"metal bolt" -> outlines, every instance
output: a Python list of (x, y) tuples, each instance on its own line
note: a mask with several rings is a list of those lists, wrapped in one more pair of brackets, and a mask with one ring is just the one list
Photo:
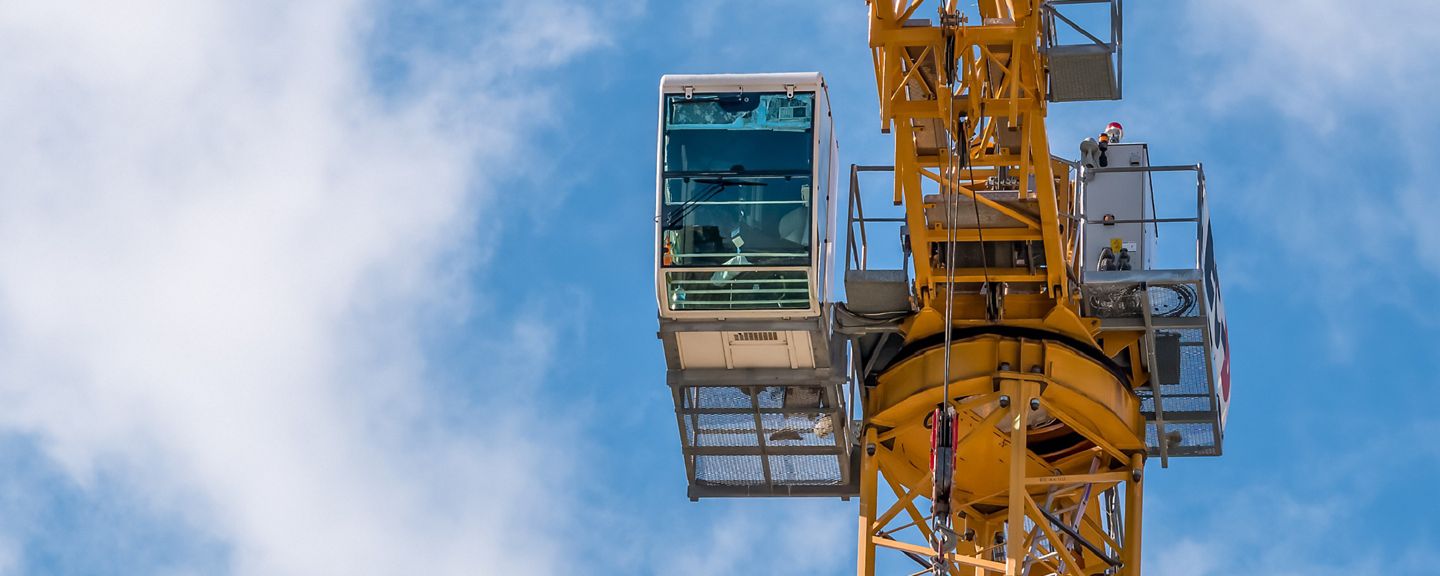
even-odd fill
[(1003, 371), (1011, 371), (1011, 365), (1007, 362), (1003, 362), (999, 365), (998, 370)]
[(1132, 480), (1136, 482), (1140, 481), (1142, 477), (1142, 470), (1137, 468), (1137, 469), (1132, 470)]
[(1038, 374), (1043, 373), (1044, 371), (1043, 367), (1038, 364), (1031, 367), (1030, 372)]
[(1030, 399), (1030, 406), (1031, 410), (1039, 410), (1040, 406), (1040, 403), (1038, 399)]
[(976, 534), (974, 529), (966, 529), (963, 536), (963, 539), (968, 542), (974, 540)]
[(866, 451), (868, 456), (874, 456), (876, 452), (876, 447), (874, 443), (870, 443), (866, 445)]
[(1010, 405), (1010, 400), (1009, 396), (1001, 396), (999, 399), (999, 406), (1002, 408), (1008, 408)]

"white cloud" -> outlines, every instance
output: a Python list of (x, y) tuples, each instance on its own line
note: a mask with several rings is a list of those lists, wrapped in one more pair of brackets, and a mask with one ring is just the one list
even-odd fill
[[(1210, 164), (1216, 176), (1211, 182), (1213, 203), (1224, 214), (1246, 219), (1259, 238), (1267, 240), (1266, 256), (1299, 272), (1295, 285), (1324, 287), (1320, 290), (1261, 288), (1316, 305), (1329, 325), (1331, 358), (1350, 359), (1357, 326), (1373, 306), (1421, 309), (1421, 297), (1410, 290), (1418, 278), (1440, 276), (1440, 253), (1428, 247), (1434, 244), (1426, 183), (1440, 117), (1425, 100), (1440, 87), (1440, 62), (1431, 57), (1440, 46), (1430, 24), (1440, 16), (1440, 4), (1421, 0), (1396, 0), (1362, 8), (1340, 0), (1306, 0), (1282, 3), (1219, 0), (1190, 2), (1178, 29), (1191, 51), (1184, 69), (1194, 71), (1187, 94), (1202, 94), (1208, 107), (1208, 117), (1199, 125), (1217, 144), (1249, 151), (1250, 157), (1231, 156), (1232, 164)], [(1254, 253), (1260, 245), (1230, 250)]]
[[(223, 541), (236, 574), (398, 574), (551, 573), (564, 563), (554, 507), (566, 473), (555, 441), (523, 402), (513, 410), (482, 403), (459, 415), (446, 394), (454, 376), (427, 364), (421, 338), (468, 310), (463, 270), (484, 258), (473, 229), (493, 201), (487, 186), (496, 174), (513, 170), (547, 93), (536, 74), (606, 42), (596, 11), (561, 2), (508, 2), (499, 8), (505, 19), (476, 21), (466, 54), (478, 58), (458, 73), (425, 50), (401, 56), (417, 73), (388, 101), (373, 94), (363, 50), (374, 4), (339, 0), (326, 2), (236, 2), (24, 3), (0, 12), (0, 276), (0, 425), (7, 433), (31, 435), (81, 487), (123, 478), (141, 500)], [(477, 396), (502, 387), (519, 400), (544, 377), (551, 331), (524, 317), (475, 349), (496, 356), (496, 368), (472, 376)], [(25, 569), (23, 541), (14, 560)], [(481, 82), (501, 78), (504, 90)], [(539, 53), (522, 61), (515, 51)]]
[[(1284, 576), (1362, 574), (1429, 575), (1440, 557), (1431, 529), (1430, 510), (1414, 503), (1414, 479), (1433, 476), (1439, 452), (1413, 440), (1433, 437), (1440, 425), (1434, 418), (1377, 423), (1358, 415), (1331, 423), (1329, 434), (1348, 441), (1282, 442), (1287, 448), (1271, 453), (1264, 467), (1250, 467), (1247, 472), (1205, 484), (1211, 489), (1175, 489), (1167, 475), (1159, 492), (1150, 484), (1146, 502), (1145, 571), (1164, 576), (1218, 576), (1236, 574), (1260, 574)], [(1347, 543), (1336, 547), (1337, 538)]]
[[(1307, 487), (1271, 485), (1265, 481), (1229, 488), (1227, 498), (1217, 499), (1205, 515), (1160, 514), (1147, 510), (1147, 521), (1152, 527), (1164, 525), (1162, 536), (1145, 539), (1145, 572), (1165, 576), (1219, 576), (1235, 574), (1262, 574), (1280, 576), (1367, 574), (1419, 575), (1432, 573), (1437, 552), (1422, 534), (1419, 539), (1366, 528), (1378, 521), (1370, 507), (1375, 501), (1372, 494), (1325, 490), (1317, 493)], [(1337, 537), (1347, 542), (1344, 547), (1335, 547)], [(1349, 470), (1331, 471), (1338, 476)]]
[(751, 508), (731, 509), (712, 522), (704, 532), (680, 534), (674, 546), (666, 549), (668, 553), (652, 559), (655, 574), (685, 574), (691, 576), (725, 576), (736, 574), (787, 576), (798, 574), (823, 574), (838, 573), (853, 567), (854, 533), (853, 521), (837, 521), (836, 511), (830, 502), (793, 501), (785, 503), (780, 511)]
[[(1359, 6), (1344, 0), (1296, 0), (1284, 3), (1237, 0), (1208, 0), (1189, 3), (1189, 12), (1182, 18), (1196, 49), (1206, 59), (1220, 62), (1220, 73), (1204, 78), (1213, 105), (1224, 108), (1258, 101), (1272, 104), (1276, 111), (1306, 123), (1311, 127), (1328, 133), (1354, 107), (1376, 106), (1395, 99), (1408, 100), (1423, 96), (1414, 92), (1416, 82), (1432, 83), (1437, 65), (1424, 47), (1437, 45), (1430, 23), (1440, 16), (1440, 5), (1426, 0), (1393, 0)], [(1352, 136), (1363, 127), (1347, 125), (1345, 132)]]

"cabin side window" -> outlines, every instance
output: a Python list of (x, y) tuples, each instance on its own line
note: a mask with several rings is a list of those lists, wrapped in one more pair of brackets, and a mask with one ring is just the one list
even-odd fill
[(661, 263), (665, 270), (669, 306), (674, 310), (736, 310), (803, 309), (810, 307), (811, 232), (814, 196), (814, 95), (810, 93), (782, 94), (731, 94), (667, 95), (666, 99), (661, 214)]

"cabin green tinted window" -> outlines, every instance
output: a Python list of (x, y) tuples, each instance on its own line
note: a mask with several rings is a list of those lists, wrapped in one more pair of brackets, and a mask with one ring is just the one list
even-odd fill
[(792, 98), (782, 94), (711, 94), (696, 95), (689, 99), (682, 96), (667, 96), (666, 107), (664, 171), (668, 174), (773, 174), (810, 175), (812, 169), (814, 94), (795, 94)]
[(662, 268), (693, 270), (665, 274), (671, 309), (808, 309), (812, 258), (814, 139), (814, 94), (733, 94), (668, 95), (665, 102), (660, 219)]

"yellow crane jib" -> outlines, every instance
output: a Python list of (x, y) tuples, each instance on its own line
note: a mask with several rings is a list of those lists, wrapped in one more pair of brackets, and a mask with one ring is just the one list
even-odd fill
[[(1122, 8), (1118, 0), (982, 0), (967, 13), (953, 2), (871, 0), (868, 15), (882, 130), (896, 139), (892, 166), (851, 165), (846, 207), (843, 299), (831, 289), (837, 235), (839, 173), (828, 96), (819, 73), (671, 76), (662, 78), (655, 259), (660, 328), (692, 499), (715, 496), (824, 496), (860, 499), (857, 574), (874, 575), (881, 554), (909, 558), (932, 574), (1140, 574), (1141, 499), (1147, 458), (1220, 455), (1229, 397), (1229, 352), (1201, 165), (1152, 166), (1148, 145), (1127, 140), (1118, 122), (1074, 147), (1075, 161), (1051, 153), (1044, 121), (1049, 103), (1120, 97)], [(867, 217), (863, 180), (891, 180)], [(870, 237), (885, 239), (899, 254), (871, 253)], [(934, 21), (916, 17), (927, 5)]]

